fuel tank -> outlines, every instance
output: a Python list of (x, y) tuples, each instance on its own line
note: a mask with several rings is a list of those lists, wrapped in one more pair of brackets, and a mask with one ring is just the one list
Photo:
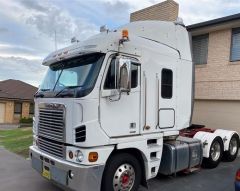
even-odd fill
[(168, 141), (164, 143), (161, 164), (159, 169), (159, 173), (165, 175), (170, 175), (180, 171), (186, 170), (201, 165), (203, 156), (202, 151), (202, 145), (200, 140), (184, 137), (179, 136), (176, 140), (172, 141)]

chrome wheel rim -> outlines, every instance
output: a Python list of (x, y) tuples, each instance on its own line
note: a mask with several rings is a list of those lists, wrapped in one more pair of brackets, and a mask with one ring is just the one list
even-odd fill
[(217, 142), (214, 142), (211, 148), (211, 157), (213, 161), (218, 161), (220, 157), (221, 152), (221, 148), (220, 143), (216, 141)]
[(236, 154), (238, 148), (236, 147), (238, 147), (238, 143), (236, 138), (234, 137), (233, 137), (230, 142), (229, 149), (230, 153), (232, 156)]
[(114, 191), (130, 191), (132, 188), (134, 184), (135, 180), (135, 172), (133, 167), (129, 164), (124, 164), (120, 166), (116, 171), (113, 178), (113, 185)]

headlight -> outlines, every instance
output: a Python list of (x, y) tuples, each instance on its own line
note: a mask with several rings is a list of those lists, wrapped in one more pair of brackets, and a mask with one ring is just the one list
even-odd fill
[(75, 154), (76, 160), (78, 162), (82, 162), (84, 158), (84, 157), (83, 153), (79, 150), (77, 150)]

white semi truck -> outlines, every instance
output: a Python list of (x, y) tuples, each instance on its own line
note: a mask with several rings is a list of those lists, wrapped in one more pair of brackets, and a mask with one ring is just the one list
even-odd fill
[(105, 30), (89, 39), (52, 53), (43, 62), (49, 69), (35, 97), (35, 115), (33, 128), (34, 136), (33, 146), (30, 147), (30, 154), (32, 161), (32, 166), (44, 177), (65, 188), (80, 191), (136, 191), (140, 184), (147, 187), (147, 180), (153, 178), (159, 173), (166, 175), (170, 175), (180, 171), (190, 170), (203, 165), (209, 168), (215, 168), (222, 159), (232, 161), (236, 159), (239, 146), (239, 136), (237, 132), (224, 130), (213, 130), (191, 125), (191, 119), (193, 110), (194, 74), (194, 68), (191, 52), (191, 39), (184, 25), (180, 22), (142, 21), (127, 24), (114, 31)]

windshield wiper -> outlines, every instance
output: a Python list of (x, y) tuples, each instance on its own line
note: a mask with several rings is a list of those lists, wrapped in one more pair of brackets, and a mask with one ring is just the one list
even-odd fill
[(61, 67), (61, 71), (54, 86), (53, 91), (54, 91), (57, 85), (57, 83), (58, 83), (60, 78), (62, 74), (64, 65), (62, 63)]
[(44, 94), (40, 92), (45, 92), (51, 90), (49, 89), (40, 89), (35, 93), (34, 97), (37, 98), (42, 97), (40, 98), (44, 97)]
[[(65, 87), (56, 94), (55, 97), (58, 97), (60, 94), (66, 90), (72, 89), (76, 88), (81, 87), (83, 86), (67, 86)], [(68, 96), (71, 95), (72, 97), (72, 94), (68, 93), (69, 94), (64, 94), (64, 96)]]

